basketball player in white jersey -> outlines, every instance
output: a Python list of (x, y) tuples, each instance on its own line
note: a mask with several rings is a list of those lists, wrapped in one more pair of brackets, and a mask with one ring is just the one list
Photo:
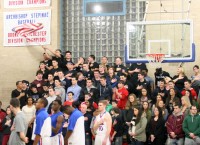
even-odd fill
[(107, 102), (105, 101), (107, 100), (100, 100), (98, 104), (98, 108), (101, 113), (96, 117), (94, 125), (94, 131), (96, 132), (95, 141), (95, 145), (108, 145), (112, 144), (110, 142), (110, 133), (111, 129), (112, 121), (110, 114), (105, 110)]

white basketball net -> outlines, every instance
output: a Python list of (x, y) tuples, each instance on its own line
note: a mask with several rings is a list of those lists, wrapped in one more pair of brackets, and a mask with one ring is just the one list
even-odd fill
[(150, 64), (154, 65), (155, 66), (160, 66), (163, 60), (164, 60), (165, 54), (157, 53), (153, 53), (151, 54), (146, 54), (146, 57)]

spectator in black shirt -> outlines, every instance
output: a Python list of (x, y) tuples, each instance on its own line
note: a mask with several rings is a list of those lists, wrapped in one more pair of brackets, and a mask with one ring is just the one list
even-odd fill
[(138, 73), (138, 78), (136, 90), (137, 90), (137, 96), (140, 96), (141, 95), (140, 91), (141, 93), (142, 88), (146, 88), (147, 89), (147, 93), (150, 94), (151, 94), (151, 87), (149, 83), (149, 82), (146, 81), (144, 77), (144, 73)]
[(101, 59), (101, 64), (106, 66), (108, 70), (109, 67), (108, 62), (108, 58), (105, 56), (104, 55)]
[(72, 76), (74, 76), (78, 73), (74, 70), (74, 64), (70, 62), (69, 61), (66, 65), (68, 69), (67, 73), (66, 71), (65, 74), (66, 79), (71, 80)]
[(107, 76), (108, 75), (107, 70), (108, 70), (106, 66), (107, 65), (100, 64), (99, 67), (100, 76)]
[(184, 86), (184, 82), (189, 79), (187, 77), (186, 75), (185, 75), (183, 67), (178, 67), (177, 71), (177, 75), (176, 75), (171, 79), (174, 81), (175, 85), (181, 93), (182, 89), (183, 91)]
[(30, 88), (31, 92), (30, 90), (30, 95), (33, 99), (35, 103), (40, 97), (41, 99), (42, 95), (41, 93), (43, 92), (38, 92), (37, 87), (35, 84), (31, 84)]
[(119, 108), (114, 108), (112, 109), (113, 113), (113, 114), (115, 118), (113, 124), (114, 132), (112, 136), (111, 137), (111, 141), (113, 141), (114, 145), (122, 145), (123, 141), (122, 137), (123, 135), (123, 128), (122, 130), (123, 122), (121, 114), (120, 116), (121, 112)]
[(93, 71), (92, 72), (89, 68), (89, 66), (86, 62), (85, 64), (84, 62), (82, 72), (85, 77), (89, 79), (93, 79), (94, 76)]
[(50, 70), (46, 69), (46, 66), (44, 61), (41, 61), (39, 65), (39, 71), (42, 71), (43, 73), (43, 79), (46, 80), (48, 79), (48, 75), (49, 71)]
[(30, 96), (29, 83), (27, 80), (22, 80), (22, 91), (25, 92), (26, 100), (27, 102), (27, 98)]
[(155, 79), (155, 86), (159, 86), (160, 79), (161, 80), (162, 80), (167, 77), (171, 78), (170, 77), (170, 74), (168, 72), (164, 71), (163, 71), (161, 67), (157, 68), (156, 67), (156, 72), (154, 73)]
[(44, 57), (43, 61), (47, 70), (51, 70), (53, 68), (52, 65), (52, 60), (50, 59), (52, 59), (49, 54), (45, 52), (44, 54), (43, 52), (43, 59)]
[(115, 60), (115, 64), (114, 69), (117, 76), (121, 76), (119, 75), (123, 74), (127, 75), (128, 73), (127, 74), (127, 69), (122, 63), (122, 58), (121, 57), (117, 57)]
[(62, 67), (64, 71), (68, 71), (67, 67), (66, 69), (66, 64), (69, 62), (73, 63), (72, 60), (72, 55), (71, 51), (66, 51), (65, 54), (65, 59), (63, 61)]
[(67, 92), (68, 87), (72, 86), (71, 85), (71, 80), (65, 78), (64, 74), (62, 70), (59, 70), (58, 72), (58, 76), (61, 82), (62, 86), (64, 86), (64, 87)]
[(129, 68), (128, 72), (130, 79), (130, 81), (133, 83), (134, 87), (136, 83), (135, 79), (136, 81), (138, 77), (138, 73), (147, 68), (145, 63), (132, 63), (130, 67)]
[(127, 76), (123, 74), (121, 75), (120, 76), (120, 80), (123, 81), (124, 81), (125, 85), (124, 87), (129, 91), (129, 95), (130, 94), (136, 91), (136, 90), (133, 86), (131, 82), (128, 80), (127, 81)]
[(74, 69), (78, 72), (82, 72), (83, 68), (83, 63), (84, 65), (85, 59), (83, 57), (79, 57), (78, 60), (78, 62), (74, 65)]
[(54, 78), (53, 74), (49, 73), (51, 74), (48, 74), (48, 81), (47, 79), (48, 86), (52, 86), (53, 89), (55, 86), (54, 82)]
[(85, 145), (92, 145), (92, 135), (90, 127), (91, 122), (92, 118), (92, 115), (91, 114), (87, 112), (87, 105), (85, 103), (81, 103), (81, 109), (80, 109), (84, 116), (84, 120), (85, 134)]
[(20, 103), (20, 108), (21, 108), (26, 105), (26, 101), (27, 97), (26, 99), (26, 94), (22, 89), (23, 86), (22, 81), (17, 81), (16, 84), (17, 89), (16, 87), (16, 89), (12, 91), (11, 96), (12, 98), (16, 98), (19, 99)]
[(63, 63), (64, 57), (61, 53), (61, 50), (60, 49), (56, 49), (55, 51), (50, 48), (43, 46), (41, 47), (45, 50), (45, 54), (47, 49), (48, 50), (53, 54), (52, 59), (53, 61), (53, 59), (56, 60), (57, 60), (58, 64), (59, 68), (60, 66), (61, 68)]
[(92, 98), (94, 102), (98, 103), (99, 99), (99, 95), (98, 91), (93, 85), (93, 83), (91, 79), (87, 79), (86, 82), (86, 86), (84, 87), (83, 88), (80, 93), (80, 95), (79, 99), (82, 103), (84, 100), (84, 98), (85, 94), (91, 93), (89, 94), (91, 94), (91, 98)]
[(88, 58), (89, 69), (93, 71), (94, 70), (98, 70), (99, 69), (99, 65), (96, 61), (95, 63), (95, 56), (94, 55), (90, 55)]
[(153, 103), (157, 102), (156, 101), (156, 98), (158, 94), (161, 96), (163, 101), (165, 102), (168, 95), (168, 92), (165, 87), (165, 83), (164, 79), (162, 80), (160, 80), (159, 86), (153, 91), (152, 98)]
[(84, 76), (82, 72), (78, 72), (77, 74), (78, 80), (77, 84), (82, 88), (86, 86), (86, 81)]
[(53, 67), (50, 72), (51, 73), (55, 76), (59, 75), (56, 73), (61, 69), (58, 64), (58, 60), (54, 59), (52, 59), (52, 65)]
[(43, 85), (43, 89), (41, 94), (43, 95), (41, 96), (47, 98), (48, 96), (48, 91), (49, 93), (48, 86), (49, 88), (48, 82), (45, 82)]
[(93, 80), (93, 84), (96, 88), (97, 87), (100, 85), (100, 74), (98, 70), (95, 70), (94, 73), (94, 78), (91, 80)]

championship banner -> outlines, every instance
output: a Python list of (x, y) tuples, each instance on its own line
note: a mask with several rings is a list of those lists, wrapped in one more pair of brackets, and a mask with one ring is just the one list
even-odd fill
[(39, 7), (50, 6), (51, 2), (51, 0), (4, 0), (4, 8), (22, 8), (35, 7)]
[(8, 12), (4, 12), (4, 46), (20, 46), (39, 45), (45, 45), (50, 44), (50, 40), (51, 36), (50, 34), (51, 14), (51, 10), (37, 10), (33, 11), (22, 11)]

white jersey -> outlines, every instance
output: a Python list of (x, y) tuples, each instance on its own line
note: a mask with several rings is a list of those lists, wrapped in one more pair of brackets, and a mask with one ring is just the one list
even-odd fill
[(85, 136), (84, 131), (85, 133), (84, 126), (84, 117), (82, 116), (78, 118), (76, 122), (76, 124), (72, 133), (68, 140), (68, 145), (85, 145)]
[[(50, 137), (52, 133), (51, 127), (48, 126), (51, 126), (51, 118), (49, 117), (47, 118), (46, 118), (43, 125), (41, 129), (41, 135), (40, 133), (41, 137), (40, 140), (38, 144), (41, 145), (39, 144), (44, 145), (48, 145), (46, 144), (50, 145), (51, 144), (51, 140)], [(35, 138), (35, 133), (34, 135), (36, 124), (35, 126), (36, 122), (35, 122), (33, 127), (32, 140), (36, 139)]]
[(50, 137), (51, 141), (51, 145), (64, 145), (64, 139), (62, 133), (60, 133), (52, 137)]
[[(100, 125), (99, 126), (99, 127), (96, 132), (95, 143), (95, 145), (102, 145), (103, 140), (104, 140), (107, 130), (108, 127), (106, 122), (105, 121)], [(96, 117), (95, 122), (97, 121), (98, 122), (103, 119), (104, 119), (106, 115), (111, 115), (109, 113), (105, 111), (103, 114), (100, 114)], [(110, 145), (110, 140), (108, 137), (107, 144), (105, 145)]]

